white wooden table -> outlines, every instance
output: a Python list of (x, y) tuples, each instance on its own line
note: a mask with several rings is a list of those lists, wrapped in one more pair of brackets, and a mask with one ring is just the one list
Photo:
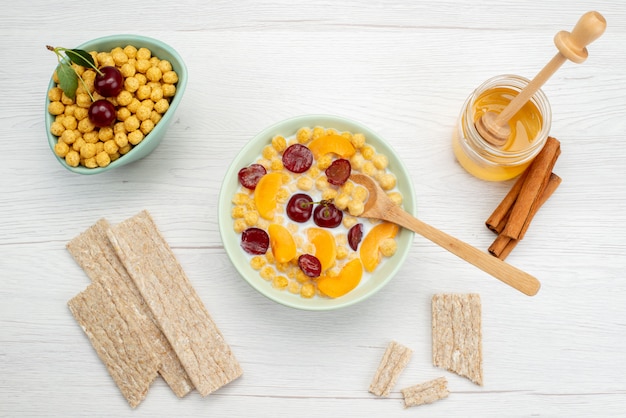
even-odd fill
[[(0, 376), (0, 416), (200, 416), (223, 417), (412, 416), (533, 417), (624, 416), (626, 408), (626, 56), (626, 6), (613, 1), (396, 1), (362, 2), (220, 1), (134, 2), (109, 0), (101, 6), (77, 1), (54, 2), (15, 2), (0, 13)], [(556, 52), (552, 39), (557, 30), (571, 29), (581, 14), (589, 10), (599, 10), (608, 20), (607, 33), (589, 48), (590, 58), (580, 66), (568, 62), (544, 87), (553, 108), (552, 135), (562, 141), (562, 153), (554, 170), (564, 181), (535, 219), (526, 237), (507, 260), (537, 276), (543, 284), (538, 296), (526, 297), (417, 236), (405, 266), (384, 290), (359, 305), (332, 312), (297, 311), (274, 303), (261, 296), (240, 278), (225, 254), (218, 231), (216, 203), (223, 175), (240, 148), (261, 129), (282, 119), (301, 114), (326, 113), (357, 119), (382, 134), (403, 157), (415, 185), (420, 218), (484, 250), (494, 238), (483, 223), (512, 183), (489, 183), (470, 177), (454, 160), (449, 142), (461, 104), (472, 89), (489, 77), (510, 72), (531, 78)], [(195, 392), (178, 400), (161, 380), (154, 383), (145, 401), (132, 412), (68, 310), (66, 302), (88, 284), (88, 279), (67, 253), (64, 244), (103, 216), (116, 223), (148, 208), (242, 365), (245, 376), (204, 399)], [(44, 135), (44, 96), (55, 61), (45, 44), (71, 47), (98, 36), (127, 32), (156, 37), (175, 47), (184, 58), (191, 74), (187, 92), (164, 142), (152, 155), (123, 169), (96, 176), (77, 176), (60, 167), (51, 154)], [(430, 298), (440, 292), (478, 292), (483, 303), (484, 387), (431, 365)], [(374, 397), (367, 389), (387, 343), (393, 339), (414, 349), (414, 356), (387, 400)], [(449, 378), (449, 399), (404, 411), (400, 388), (441, 376)]]

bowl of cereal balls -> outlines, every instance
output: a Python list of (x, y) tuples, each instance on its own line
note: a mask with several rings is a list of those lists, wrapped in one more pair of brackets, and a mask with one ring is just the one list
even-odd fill
[(224, 178), (218, 202), (219, 227), (224, 247), (235, 268), (251, 287), (269, 299), (289, 307), (307, 310), (330, 310), (346, 307), (364, 300), (382, 289), (401, 268), (411, 248), (414, 234), (391, 223), (359, 217), (369, 194), (364, 187), (349, 180), (352, 173), (363, 173), (374, 179), (394, 202), (410, 213), (415, 213), (415, 203), (410, 175), (398, 156), (382, 137), (361, 123), (341, 117), (328, 115), (304, 115), (285, 120), (266, 128), (245, 145), (231, 164)]
[(80, 174), (97, 174), (138, 160), (150, 154), (163, 139), (183, 96), (187, 82), (187, 69), (180, 55), (170, 46), (158, 40), (138, 35), (111, 35), (88, 41), (75, 48), (46, 47), (57, 55), (58, 63), (48, 86), (45, 105), (45, 124), (49, 145), (58, 162), (70, 171)]

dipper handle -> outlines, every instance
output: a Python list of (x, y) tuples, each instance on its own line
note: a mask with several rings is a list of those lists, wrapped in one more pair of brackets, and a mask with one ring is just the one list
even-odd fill
[(561, 66), (568, 59), (575, 63), (582, 63), (589, 56), (586, 46), (602, 35), (606, 27), (606, 20), (599, 12), (591, 11), (581, 16), (571, 33), (566, 31), (561, 31), (556, 34), (554, 41), (559, 51), (551, 60), (505, 108), (498, 115), (494, 112), (486, 112), (476, 123), (476, 127), (479, 133), (487, 142), (500, 147), (506, 144), (511, 132), (509, 121), (540, 88)]
[(598, 11), (591, 11), (584, 14), (579, 20), (573, 29), (571, 33), (566, 31), (561, 31), (557, 33), (554, 39), (555, 44), (562, 55), (568, 59), (575, 63), (582, 63), (588, 58), (588, 52), (586, 46), (593, 42), (603, 34), (606, 28), (606, 20)]

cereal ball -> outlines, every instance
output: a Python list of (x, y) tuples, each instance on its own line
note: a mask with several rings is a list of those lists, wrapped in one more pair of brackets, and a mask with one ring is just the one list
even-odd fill
[(172, 97), (175, 95), (176, 91), (176, 86), (172, 84), (163, 84), (162, 86), (163, 92), (163, 96), (167, 98), (168, 97)]
[(141, 85), (137, 90), (135, 93), (136, 97), (140, 100), (144, 100), (149, 98), (151, 93), (151, 87), (148, 85)]
[(283, 276), (276, 276), (272, 281), (272, 287), (273, 287), (280, 290), (287, 288), (288, 284), (289, 283), (287, 278)]
[(95, 143), (96, 147), (96, 157), (97, 155), (97, 154), (104, 151), (104, 143), (99, 141)]
[(320, 170), (324, 170), (330, 166), (333, 161), (333, 157), (332, 154), (327, 154), (320, 156), (317, 161), (317, 166)]
[(124, 89), (131, 93), (134, 93), (138, 89), (140, 85), (139, 81), (136, 76), (130, 76), (132, 77), (127, 77), (124, 81)]
[(156, 86), (151, 88), (151, 93), (149, 98), (150, 100), (151, 101), (155, 103), (162, 99), (164, 96), (163, 90), (160, 86)]
[(339, 194), (334, 200), (334, 203), (337, 208), (341, 210), (343, 210), (347, 208), (350, 202), (350, 197), (348, 194), (342, 193), (343, 194)]
[(138, 129), (139, 129), (140, 123), (139, 119), (134, 115), (129, 116), (124, 122), (124, 126), (127, 132), (132, 132)]
[(80, 121), (88, 118), (88, 109), (86, 108), (80, 107), (76, 107), (74, 111), (74, 115), (77, 120)]
[(86, 93), (76, 94), (76, 104), (80, 107), (85, 108), (89, 108), (92, 102), (91, 97)]
[(158, 67), (152, 66), (146, 71), (146, 76), (148, 80), (156, 82), (160, 81), (162, 76), (162, 72)]
[(85, 167), (90, 168), (94, 168), (98, 167), (95, 156), (94, 157), (88, 158), (83, 160), (82, 163)]
[(275, 171), (279, 171), (283, 170), (284, 166), (283, 165), (282, 159), (277, 157), (275, 157), (270, 160), (270, 169)]
[(63, 93), (62, 96), (61, 101), (64, 105), (68, 105), (74, 103), (74, 100), (71, 98), (70, 98)]
[(275, 276), (276, 273), (272, 267), (268, 265), (265, 266), (260, 269), (260, 275), (263, 279), (268, 280), (272, 280)]
[(150, 109), (150, 110), (154, 110), (154, 105), (156, 104), (149, 99), (146, 99), (140, 102), (141, 107), (142, 106), (144, 106)]
[(98, 136), (99, 132), (97, 131), (91, 131), (83, 134), (83, 138), (86, 144), (87, 143), (95, 143), (99, 142), (99, 140)]
[(320, 127), (314, 127), (312, 131), (311, 139), (315, 140), (325, 135), (325, 131), (324, 128)]
[(97, 165), (100, 167), (104, 167), (108, 166), (111, 162), (111, 160), (109, 154), (104, 151), (100, 151), (95, 157)]
[(133, 97), (130, 104), (127, 105), (127, 107), (130, 111), (132, 113), (136, 113), (137, 110), (142, 103), (135, 97)]
[(133, 131), (128, 134), (128, 142), (133, 145), (137, 145), (138, 144), (144, 139), (144, 134), (141, 132), (142, 131), (138, 129)]
[(132, 145), (128, 144), (120, 148), (118, 152), (122, 155), (126, 154), (127, 153), (132, 149)]
[(65, 161), (68, 165), (72, 167), (77, 167), (80, 162), (80, 158), (79, 153), (73, 150), (70, 150), (65, 156)]
[(91, 132), (97, 127), (93, 123), (89, 118), (85, 118), (78, 122), (78, 130), (83, 133)]
[(173, 69), (171, 63), (167, 60), (161, 59), (157, 65), (157, 66), (161, 71), (163, 73), (170, 71)]
[(136, 118), (140, 121), (144, 121), (150, 119), (150, 118), (152, 111), (149, 107), (143, 105), (143, 104), (141, 105), (140, 105), (135, 114)]
[(96, 154), (96, 145), (92, 143), (85, 143), (80, 149), (80, 154), (81, 158), (86, 159), (88, 159), (95, 156)]
[(395, 253), (397, 249), (397, 242), (392, 238), (386, 238), (381, 241), (381, 242), (379, 247), (382, 254), (387, 257), (390, 257), (395, 254)]
[(111, 139), (105, 142), (104, 143), (104, 150), (107, 154), (111, 155), (115, 154), (119, 150), (119, 146), (117, 144), (115, 140)]
[(128, 62), (127, 62), (120, 67), (120, 71), (123, 77), (125, 78), (134, 76), (136, 73), (136, 68), (134, 63)]
[(311, 283), (304, 283), (300, 291), (300, 295), (305, 298), (312, 298), (315, 294), (315, 288), (313, 284)]
[(111, 54), (114, 62), (115, 62), (115, 65), (119, 67), (128, 62), (128, 57), (121, 48), (115, 48), (117, 49), (113, 50)]
[(60, 138), (64, 143), (69, 144), (73, 144), (76, 140), (77, 138), (75, 132), (72, 130), (65, 130), (62, 134)]
[(365, 174), (370, 176), (374, 176), (377, 171), (376, 167), (372, 161), (365, 161), (361, 170)]
[(274, 145), (268, 145), (263, 148), (262, 153), (263, 158), (269, 159), (270, 160), (278, 155), (278, 151), (272, 146)]
[(149, 119), (142, 121), (140, 126), (140, 130), (144, 135), (148, 135), (154, 128), (155, 124)]
[(131, 114), (130, 110), (126, 107), (119, 107), (116, 114), (116, 118), (120, 121), (125, 121), (129, 116), (130, 118)]
[(58, 122), (56, 121), (51, 124), (50, 131), (53, 135), (58, 136), (56, 137), (61, 136), (61, 135), (65, 129), (65, 128), (61, 122)]
[(150, 119), (155, 125), (161, 120), (162, 116), (162, 115), (157, 112), (153, 110), (152, 110), (151, 114)]
[(388, 158), (384, 155), (380, 154), (376, 154), (372, 159), (372, 161), (374, 165), (377, 169), (383, 170), (387, 168), (388, 164)]
[(297, 180), (296, 184), (298, 188), (299, 189), (303, 191), (310, 191), (313, 187), (313, 181), (310, 177), (306, 176), (299, 176)]
[(362, 214), (364, 210), (364, 205), (363, 201), (353, 200), (351, 200), (348, 204), (348, 210), (351, 216), (358, 216)]
[(162, 77), (162, 81), (167, 84), (174, 84), (178, 82), (178, 76), (176, 72), (174, 71), (168, 71), (163, 73)]
[(305, 143), (309, 141), (312, 137), (312, 131), (310, 128), (304, 127), (298, 130), (296, 134), (297, 141), (300, 143)]
[(290, 281), (287, 288), (288, 291), (293, 294), (297, 294), (300, 293), (301, 289), (301, 284), (296, 281)]
[(254, 226), (258, 222), (259, 216), (258, 212), (254, 211), (249, 211), (244, 214), (244, 219), (247, 225), (250, 226)]
[(147, 79), (144, 74), (140, 73), (137, 73), (134, 77), (138, 80), (139, 84), (140, 85), (144, 85), (147, 83)]
[(389, 190), (393, 189), (396, 185), (396, 178), (393, 174), (389, 173), (385, 173), (379, 177), (379, 183), (382, 189), (385, 190)]
[(129, 45), (124, 48), (123, 49), (124, 52), (130, 60), (130, 58), (135, 58), (137, 53), (137, 48), (131, 45)]
[(391, 192), (387, 194), (389, 195), (388, 196), (392, 201), (392, 202), (399, 206), (402, 204), (403, 200), (403, 196), (398, 192)]
[(62, 97), (62, 89), (59, 87), (52, 87), (48, 92), (48, 97), (51, 102), (58, 101), (59, 103)]
[(103, 142), (107, 141), (113, 138), (114, 137), (113, 128), (111, 127), (102, 127), (98, 132), (98, 139)]
[(145, 59), (137, 59), (135, 63), (135, 67), (138, 72), (141, 73), (146, 73), (146, 72), (150, 67), (151, 69), (151, 64), (149, 60)]
[(352, 145), (357, 149), (358, 149), (362, 148), (365, 144), (365, 138), (364, 134), (360, 133), (357, 133), (352, 136), (351, 141)]
[(57, 156), (61, 158), (65, 158), (65, 157), (68, 153), (70, 150), (69, 146), (64, 142), (63, 141), (59, 141), (54, 147), (54, 151)]
[(162, 114), (166, 112), (168, 110), (169, 106), (169, 102), (165, 99), (162, 99), (155, 103), (154, 108), (158, 113)]
[(53, 115), (60, 115), (64, 113), (65, 107), (60, 101), (52, 101), (48, 106), (48, 112)]
[(114, 122), (113, 128), (114, 134), (117, 134), (118, 132), (127, 133), (126, 128), (125, 130), (124, 123), (122, 122), (116, 122), (115, 124)]
[(126, 90), (122, 90), (118, 95), (117, 98), (117, 102), (119, 106), (128, 106), (132, 101), (133, 97), (132, 93)]
[(278, 153), (283, 152), (286, 148), (287, 147), (285, 138), (280, 135), (278, 135), (273, 137), (271, 143), (274, 148)]
[(65, 128), (67, 129), (76, 130), (78, 122), (74, 116), (66, 116), (63, 120), (62, 122)]
[(265, 267), (266, 262), (264, 258), (259, 256), (253, 256), (250, 262), (251, 267), (256, 270), (260, 270), (264, 265)]
[(365, 161), (364, 157), (359, 153), (355, 153), (350, 159), (351, 167), (356, 170), (361, 170)]
[(77, 137), (79, 138), (76, 138), (72, 145), (72, 149), (78, 152), (80, 151), (82, 147), (86, 144), (86, 141), (81, 137)]
[(338, 192), (336, 189), (332, 188), (328, 188), (322, 191), (322, 197), (321, 195), (322, 200), (332, 200), (336, 198), (338, 194)]
[(138, 59), (142, 59), (149, 60), (152, 56), (151, 52), (148, 48), (142, 47), (138, 49), (135, 56)]

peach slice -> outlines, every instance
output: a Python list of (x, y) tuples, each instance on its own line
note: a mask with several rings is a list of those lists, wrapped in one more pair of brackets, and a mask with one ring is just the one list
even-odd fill
[(342, 136), (334, 134), (326, 135), (313, 140), (308, 146), (316, 159), (328, 153), (333, 153), (343, 158), (348, 158), (355, 154), (355, 149), (350, 140)]
[(329, 231), (319, 228), (309, 228), (307, 231), (308, 240), (315, 246), (315, 255), (319, 260), (321, 264), (323, 272), (329, 268), (334, 264), (336, 257), (336, 242), (334, 236)]
[(363, 272), (363, 267), (360, 259), (356, 258), (346, 263), (337, 276), (321, 276), (317, 281), (318, 289), (328, 297), (335, 298), (345, 295), (356, 287), (360, 283)]
[(279, 172), (272, 172), (261, 177), (255, 189), (254, 196), (254, 202), (259, 213), (259, 215), (268, 220), (273, 220), (274, 212), (277, 202), (277, 195), (279, 190), (282, 185), (282, 174)]
[(373, 227), (363, 240), (360, 249), (360, 257), (366, 271), (371, 272), (375, 269), (380, 262), (381, 259), (380, 246), (384, 239), (390, 238), (394, 238), (400, 229), (395, 223), (383, 222)]
[(295, 241), (288, 229), (278, 224), (270, 224), (268, 228), (268, 232), (270, 239), (270, 246), (273, 255), (277, 263), (287, 263), (296, 257), (297, 251)]

